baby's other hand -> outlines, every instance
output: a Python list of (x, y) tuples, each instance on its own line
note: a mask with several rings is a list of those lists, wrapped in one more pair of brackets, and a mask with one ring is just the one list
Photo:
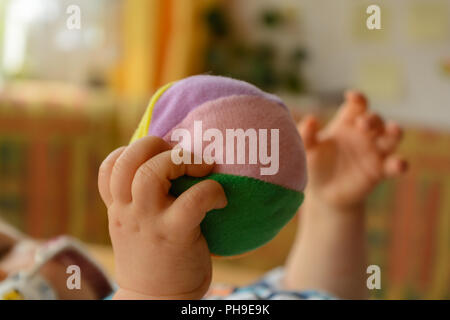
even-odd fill
[(308, 181), (307, 192), (316, 200), (337, 209), (344, 209), (363, 204), (367, 196), (372, 190), (383, 178), (395, 176), (407, 170), (407, 162), (393, 153), (401, 140), (402, 132), (399, 126), (394, 123), (385, 124), (378, 115), (368, 112), (366, 98), (358, 92), (351, 91), (346, 94), (345, 101), (332, 121), (325, 128), (320, 129), (317, 119), (313, 116), (309, 116), (299, 123), (298, 127), (304, 142), (307, 157), (308, 173)]
[(193, 186), (177, 198), (169, 195), (170, 181), (183, 175), (199, 177), (207, 175), (214, 166), (203, 164), (174, 164), (171, 159), (171, 148), (165, 141), (156, 137), (145, 137), (130, 145), (113, 151), (102, 163), (99, 173), (99, 191), (108, 209), (109, 229), (114, 252), (117, 282), (120, 288), (114, 297), (120, 299), (195, 299), (203, 297), (209, 287), (211, 279), (211, 259), (207, 244), (200, 230), (200, 223), (208, 211), (225, 207), (227, 203), (225, 194), (220, 184), (212, 180), (205, 180)]

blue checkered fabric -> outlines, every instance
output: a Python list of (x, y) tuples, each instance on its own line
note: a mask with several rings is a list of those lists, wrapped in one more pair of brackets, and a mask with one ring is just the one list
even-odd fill
[(283, 290), (281, 284), (281, 280), (284, 274), (284, 269), (281, 266), (267, 273), (257, 282), (248, 286), (235, 288), (231, 288), (231, 293), (225, 296), (221, 295), (215, 295), (215, 291), (227, 291), (225, 290), (211, 290), (209, 294), (204, 298), (208, 300), (331, 300), (335, 298), (328, 294), (313, 290), (297, 291)]

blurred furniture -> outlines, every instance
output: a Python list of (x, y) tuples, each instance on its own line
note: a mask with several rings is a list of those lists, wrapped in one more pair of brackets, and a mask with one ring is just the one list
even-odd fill
[(43, 238), (60, 234), (69, 234), (88, 241), (108, 242), (106, 211), (97, 191), (97, 175), (99, 164), (117, 143), (116, 138), (115, 103), (108, 95), (56, 83), (28, 82), (6, 86), (0, 93), (0, 215), (34, 237)]
[(374, 292), (375, 296), (396, 299), (404, 298), (411, 299), (450, 299), (450, 133), (425, 130), (407, 130), (400, 152), (411, 162), (410, 171), (402, 178), (384, 183), (377, 189), (369, 200), (369, 225), (370, 263), (380, 265), (383, 276), (383, 286), (380, 292)]

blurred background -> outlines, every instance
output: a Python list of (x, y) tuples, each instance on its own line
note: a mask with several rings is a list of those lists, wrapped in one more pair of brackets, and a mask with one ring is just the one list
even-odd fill
[[(296, 117), (313, 112), (326, 121), (340, 104), (345, 89), (356, 88), (366, 93), (376, 111), (399, 122), (406, 128), (406, 135), (400, 151), (411, 161), (411, 171), (400, 179), (384, 182), (369, 199), (369, 228), (370, 264), (380, 265), (382, 272), (382, 289), (371, 291), (373, 298), (404, 299), (450, 299), (450, 0), (398, 0), (394, 1), (332, 0), (60, 0), (0, 0), (0, 217), (34, 237), (47, 238), (61, 234), (70, 234), (85, 241), (112, 272), (112, 260), (107, 229), (106, 211), (97, 191), (97, 171), (102, 160), (113, 149), (128, 142), (153, 92), (161, 85), (193, 74), (204, 73), (224, 75), (246, 80), (283, 98)], [(243, 284), (255, 279), (266, 270), (283, 263), (295, 233), (295, 220), (270, 244), (240, 259), (215, 261), (215, 281)], [(381, 8), (381, 30), (368, 30), (366, 8), (376, 2)]]

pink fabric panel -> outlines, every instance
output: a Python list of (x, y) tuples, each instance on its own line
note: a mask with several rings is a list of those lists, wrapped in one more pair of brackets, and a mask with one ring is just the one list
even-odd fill
[[(179, 142), (171, 140), (172, 132), (178, 128), (185, 128), (191, 133), (191, 151), (194, 152), (194, 139), (202, 139), (202, 137), (194, 137), (194, 121), (202, 121), (203, 135), (208, 128), (215, 128), (221, 130), (223, 137), (223, 159), (226, 160), (226, 129), (241, 129), (245, 130), (253, 128), (257, 133), (259, 129), (267, 129), (269, 155), (271, 154), (270, 137), (270, 129), (279, 129), (279, 171), (273, 175), (261, 175), (260, 168), (269, 166), (259, 162), (260, 158), (258, 154), (257, 164), (249, 164), (248, 157), (249, 151), (247, 145), (245, 164), (236, 164), (217, 164), (214, 172), (252, 177), (298, 191), (303, 191), (306, 184), (306, 163), (303, 145), (295, 124), (286, 108), (280, 108), (276, 102), (256, 96), (236, 95), (207, 102), (189, 113), (181, 122), (164, 136), (164, 140), (174, 146)], [(203, 149), (211, 143), (203, 140)], [(235, 142), (235, 157), (237, 152)], [(182, 143), (183, 148), (188, 147)]]

